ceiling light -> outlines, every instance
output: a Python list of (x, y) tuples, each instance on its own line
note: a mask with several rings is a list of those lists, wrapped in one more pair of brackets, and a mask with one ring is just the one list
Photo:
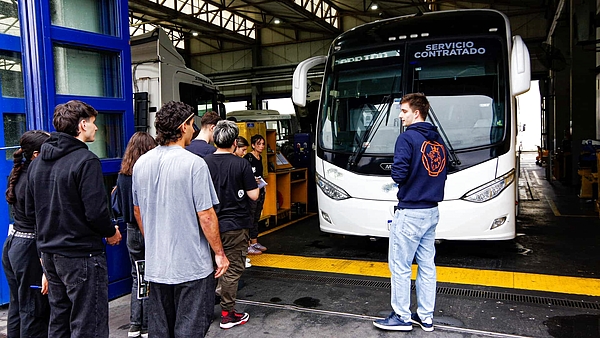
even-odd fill
[(372, 10), (376, 10), (378, 9), (378, 5), (374, 3), (373, 3), (370, 8)]
[(193, 37), (194, 36), (198, 36), (200, 34), (197, 32), (192, 32)]
[(274, 24), (279, 24), (282, 22), (280, 20), (276, 18), (275, 20), (274, 18)]

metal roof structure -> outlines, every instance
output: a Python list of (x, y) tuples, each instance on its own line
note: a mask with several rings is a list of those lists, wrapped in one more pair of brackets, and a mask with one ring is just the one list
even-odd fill
[(137, 35), (152, 30), (156, 25), (168, 30), (176, 47), (183, 47), (182, 41), (187, 38), (208, 39), (231, 42), (247, 46), (260, 44), (258, 29), (274, 27), (295, 31), (295, 36), (290, 36), (290, 40), (300, 41), (299, 32), (315, 33), (323, 37), (333, 38), (351, 27), (344, 27), (344, 18), (354, 18), (353, 22), (364, 23), (379, 19), (437, 10), (446, 10), (472, 8), (484, 8), (499, 9), (509, 16), (530, 15), (538, 14), (551, 20), (558, 4), (550, 0), (473, 0), (468, 2), (452, 0), (433, 1), (405, 0), (401, 1), (387, 0), (281, 0), (277, 1), (263, 0), (129, 0), (131, 35)]

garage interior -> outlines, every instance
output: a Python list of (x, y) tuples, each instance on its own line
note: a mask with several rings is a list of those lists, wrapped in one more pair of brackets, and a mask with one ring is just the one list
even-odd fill
[[(269, 109), (267, 100), (291, 97), (292, 75), (298, 63), (310, 57), (327, 54), (334, 39), (342, 33), (366, 23), (394, 17), (435, 11), (493, 9), (502, 12), (509, 18), (513, 35), (520, 35), (529, 49), (531, 60), (531, 78), (539, 89), (539, 106), (532, 110), (539, 127), (519, 126), (519, 133), (533, 132), (537, 135), (533, 144), (520, 152), (519, 207), (516, 239), (508, 241), (444, 241), (437, 244), (438, 294), (436, 309), (436, 337), (600, 337), (600, 220), (597, 203), (598, 196), (596, 142), (600, 137), (600, 39), (600, 1), (576, 0), (385, 1), (321, 0), (222, 0), (114, 0), (115, 4), (127, 6), (129, 32), (132, 37), (150, 32), (159, 27), (165, 30), (188, 66), (212, 80), (228, 102), (245, 102), (246, 109)], [(388, 239), (330, 235), (320, 231), (318, 219), (309, 206), (309, 215), (287, 222), (264, 222), (261, 226), (261, 242), (270, 249), (267, 253), (252, 258), (252, 267), (246, 270), (238, 294), (238, 306), (253, 315), (248, 324), (229, 331), (221, 331), (215, 321), (207, 336), (310, 337), (385, 336), (371, 326), (371, 320), (389, 314), (389, 271), (387, 267)], [(0, 0), (0, 34), (17, 35), (25, 17), (35, 18), (36, 5), (26, 6), (14, 0)], [(111, 300), (111, 337), (124, 337), (128, 328), (128, 295)], [(294, 107), (303, 133), (313, 133), (311, 124), (302, 122), (314, 116), (318, 101), (306, 108)], [(315, 68), (310, 73), (309, 97), (318, 98), (324, 68)], [(0, 309), (0, 336), (5, 328), (6, 308)], [(77, 6), (77, 0), (70, 0), (64, 6)], [(419, 330), (414, 330), (410, 336), (425, 335)], [(570, 141), (570, 149), (565, 149), (565, 140)], [(39, 89), (36, 98), (45, 95)]]

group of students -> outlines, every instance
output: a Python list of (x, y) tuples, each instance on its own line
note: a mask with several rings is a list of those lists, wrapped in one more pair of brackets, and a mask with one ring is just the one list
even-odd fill
[[(155, 118), (156, 138), (141, 132), (134, 134), (126, 149), (117, 181), (118, 209), (127, 225), (127, 242), (132, 262), (145, 258), (145, 278), (151, 285), (148, 300), (138, 300), (133, 286), (129, 336), (178, 337), (205, 336), (212, 321), (216, 294), (220, 295), (221, 316), (220, 327), (226, 329), (248, 322), (249, 314), (235, 310), (238, 283), (246, 265), (246, 255), (267, 249), (257, 242), (257, 226), (265, 192), (257, 185), (263, 170), (260, 153), (264, 150), (264, 138), (255, 135), (251, 140), (254, 151), (242, 158), (244, 143), (234, 122), (220, 119), (213, 113), (204, 114), (200, 130), (194, 123), (195, 109), (184, 103), (171, 101), (162, 106)], [(5, 198), (13, 208), (14, 223), (4, 244), (2, 262), (10, 288), (7, 337), (50, 337), (55, 338), (108, 337), (108, 277), (104, 243), (117, 246), (121, 240), (120, 229), (111, 222), (100, 160), (84, 144), (95, 140), (97, 110), (83, 102), (74, 100), (55, 107), (53, 122), (56, 132), (28, 131), (21, 136)], [(410, 331), (414, 324), (432, 332), (436, 285), (435, 262), (435, 231), (439, 219), (438, 202), (443, 199), (447, 170), (447, 150), (436, 128), (426, 121), (430, 104), (424, 94), (414, 93), (403, 96), (399, 116), (405, 129), (396, 140), (391, 176), (398, 185), (398, 201), (391, 224), (389, 262), (392, 282), (391, 303), (393, 310), (388, 317), (372, 322), (377, 327), (385, 330)], [(410, 312), (412, 259), (417, 261), (417, 312)]]
[[(247, 322), (249, 315), (234, 310), (239, 278), (246, 268), (246, 255), (267, 250), (257, 240), (264, 188), (258, 189), (257, 178), (262, 175), (261, 154), (265, 139), (259, 135), (252, 137), (253, 152), (245, 154), (248, 145), (234, 122), (221, 119), (212, 111), (202, 117), (202, 130), (194, 126), (194, 108), (180, 102), (168, 102), (156, 114), (157, 139), (144, 132), (136, 132), (128, 142), (113, 193), (115, 197), (113, 207), (127, 225), (127, 241), (133, 276), (129, 337), (147, 337), (149, 330), (156, 337), (194, 337), (205, 335), (212, 320), (215, 294), (219, 295), (222, 312), (220, 327), (226, 329)], [(21, 136), (6, 192), (6, 200), (12, 207), (14, 221), (4, 245), (2, 261), (10, 289), (10, 299), (7, 330), (8, 337), (108, 337), (108, 276), (104, 244), (117, 245), (121, 240), (119, 228), (112, 223), (99, 158), (84, 144), (95, 140), (97, 110), (83, 102), (75, 100), (56, 106), (52, 123), (57, 132), (27, 131)], [(135, 263), (139, 260), (146, 260), (145, 277), (150, 283), (149, 299), (138, 299)]]

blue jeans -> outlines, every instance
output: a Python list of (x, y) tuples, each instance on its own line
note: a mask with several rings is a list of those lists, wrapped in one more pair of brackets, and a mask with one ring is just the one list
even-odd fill
[(108, 319), (108, 278), (106, 256), (102, 254), (85, 257), (68, 257), (57, 254), (42, 253), (43, 264), (49, 284), (49, 299), (51, 311), (48, 337), (57, 338), (108, 338), (109, 334)]
[(435, 233), (439, 218), (438, 207), (426, 209), (401, 209), (396, 211), (392, 223), (390, 234), (389, 259), (389, 266), (391, 273), (391, 304), (394, 311), (405, 321), (410, 320), (411, 281), (412, 263), (415, 258), (418, 265), (418, 272), (416, 280), (417, 302), (418, 302), (417, 313), (422, 320), (433, 317), (436, 293), (435, 242)]
[(138, 325), (147, 330), (148, 324), (148, 314), (146, 300), (137, 298), (137, 269), (136, 271), (135, 261), (145, 259), (145, 252), (144, 239), (139, 228), (136, 224), (127, 224), (127, 246), (132, 267), (132, 289), (130, 303), (130, 325)]
[(48, 337), (48, 324), (50, 312), (47, 296), (41, 294), (41, 289), (31, 288), (32, 284), (40, 287), (43, 273), (37, 251), (35, 239), (16, 237), (10, 234), (4, 243), (2, 261), (10, 292), (10, 301), (7, 319), (7, 338)]

